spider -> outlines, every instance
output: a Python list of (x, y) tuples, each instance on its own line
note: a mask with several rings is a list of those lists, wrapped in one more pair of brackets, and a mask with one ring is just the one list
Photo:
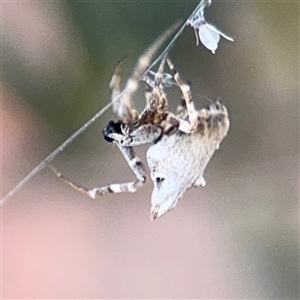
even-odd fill
[[(133, 75), (127, 82), (125, 92), (121, 94), (120, 84), (121, 80), (120, 73), (123, 61), (120, 61), (113, 75), (109, 85), (113, 102), (113, 110), (120, 119), (116, 122), (111, 120), (102, 132), (105, 140), (116, 145), (122, 153), (128, 164), (136, 176), (136, 180), (131, 182), (116, 184), (89, 189), (72, 182), (51, 165), (50, 167), (56, 175), (70, 186), (94, 199), (97, 196), (102, 196), (110, 193), (135, 192), (146, 183), (146, 173), (144, 165), (135, 154), (133, 147), (147, 143), (151, 143), (147, 153), (147, 160), (154, 186), (151, 203), (151, 220), (154, 220), (174, 208), (186, 190), (192, 187), (206, 186), (203, 173), (211, 157), (229, 130), (229, 119), (227, 111), (221, 100), (216, 100), (205, 109), (195, 110), (189, 85), (183, 81), (169, 58), (164, 56), (156, 73), (148, 72), (143, 76), (156, 46), (156, 42), (141, 56), (134, 70)], [(165, 85), (176, 84), (182, 92), (181, 102), (177, 108), (177, 115), (168, 111), (168, 102), (165, 90)], [(146, 84), (146, 107), (140, 114), (132, 107), (131, 100), (133, 94), (138, 87), (138, 82), (141, 77)], [(173, 75), (174, 82), (163, 72), (166, 63)], [(117, 101), (113, 100), (117, 97)]]

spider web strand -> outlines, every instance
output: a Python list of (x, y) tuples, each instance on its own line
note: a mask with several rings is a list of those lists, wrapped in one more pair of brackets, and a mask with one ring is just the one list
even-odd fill
[[(36, 167), (29, 173), (13, 188), (2, 198), (0, 202), (0, 207), (4, 204), (23, 186), (33, 177), (39, 172), (59, 154), (80, 135), (98, 119), (111, 107), (113, 102), (119, 99), (123, 96), (127, 89), (126, 87), (121, 93), (105, 106), (97, 113), (86, 123), (81, 127), (63, 143), (48, 156)], [(177, 40), (182, 33), (185, 28), (189, 23), (188, 22), (199, 10), (203, 8), (203, 2), (206, 2), (206, 0), (202, 0), (195, 9), (185, 22), (181, 27), (173, 38), (162, 52), (153, 62), (146, 70), (142, 75), (138, 74), (133, 74), (138, 76), (138, 81), (140, 81), (143, 77), (148, 72), (164, 57), (165, 57)], [(166, 31), (163, 35), (168, 33), (174, 26), (180, 26), (177, 21), (173, 26)], [(157, 51), (157, 49), (154, 50)]]

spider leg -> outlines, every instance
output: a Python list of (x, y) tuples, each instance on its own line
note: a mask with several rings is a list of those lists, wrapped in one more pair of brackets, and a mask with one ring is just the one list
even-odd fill
[(170, 69), (173, 73), (174, 78), (178, 86), (181, 90), (184, 98), (189, 118), (189, 121), (180, 120), (180, 122), (179, 129), (184, 132), (189, 133), (194, 132), (196, 129), (198, 124), (197, 117), (197, 113), (193, 105), (191, 93), (189, 85), (183, 82), (180, 77), (178, 72), (175, 69), (173, 64), (169, 58), (168, 58), (166, 59)]
[(54, 173), (58, 178), (62, 180), (70, 186), (80, 192), (85, 194), (93, 199), (97, 196), (102, 196), (106, 195), (110, 193), (135, 192), (139, 188), (143, 186), (146, 181), (146, 172), (142, 163), (138, 157), (135, 154), (132, 147), (117, 145), (127, 162), (130, 167), (136, 176), (136, 180), (131, 182), (123, 183), (119, 183), (108, 185), (103, 187), (99, 187), (90, 189), (77, 184), (67, 178), (55, 168), (49, 164), (48, 166)]
[(164, 67), (165, 63), (165, 57), (164, 57), (161, 62), (159, 66), (158, 70), (156, 73), (151, 71), (151, 73), (149, 69), (149, 73), (152, 74), (150, 73), (154, 74), (154, 80), (150, 80), (152, 79), (148, 76), (148, 73), (143, 76), (142, 80), (145, 81), (148, 87), (148, 90), (152, 92), (156, 87), (162, 88), (163, 74)]
[[(134, 123), (137, 119), (138, 113), (133, 108), (131, 102), (132, 96), (137, 89), (139, 81), (143, 76), (150, 63), (152, 58), (161, 45), (167, 40), (170, 36), (179, 26), (182, 22), (176, 22), (152, 43), (148, 49), (141, 55), (134, 69), (132, 76), (128, 80), (125, 87), (124, 92), (121, 96), (120, 87), (120, 73), (121, 67), (123, 60), (120, 61), (113, 75), (109, 86), (112, 91), (112, 99), (114, 111), (125, 123), (130, 124)], [(119, 96), (118, 100), (115, 100), (115, 96)], [(114, 106), (114, 101), (116, 103)]]
[(178, 105), (176, 109), (177, 113), (177, 117), (182, 119), (186, 116), (184, 115), (187, 115), (187, 110), (186, 103), (184, 99), (181, 99), (181, 103)]
[(120, 88), (121, 78), (120, 74), (123, 63), (125, 58), (124, 58), (119, 61), (119, 62), (116, 68), (109, 84), (109, 88), (111, 89), (111, 95), (112, 107), (113, 111), (116, 115), (122, 119), (127, 121), (130, 122), (136, 118), (138, 114), (133, 108), (132, 105), (130, 98), (131, 100), (131, 93), (133, 93), (137, 87), (133, 86), (130, 88), (134, 90), (132, 91), (128, 91), (130, 92), (130, 96), (121, 96), (121, 90)]

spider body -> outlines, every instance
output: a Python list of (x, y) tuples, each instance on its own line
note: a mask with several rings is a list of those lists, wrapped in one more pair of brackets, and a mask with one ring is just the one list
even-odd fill
[[(151, 203), (151, 219), (154, 220), (174, 208), (185, 191), (192, 187), (206, 186), (203, 174), (206, 166), (214, 152), (219, 146), (229, 129), (229, 120), (227, 110), (219, 99), (209, 105), (207, 109), (196, 110), (192, 101), (189, 85), (183, 82), (169, 58), (163, 58), (158, 70), (153, 79), (153, 72), (145, 73), (150, 60), (159, 41), (158, 39), (140, 58), (131, 78), (127, 82), (124, 92), (121, 93), (120, 84), (121, 80), (120, 73), (122, 60), (118, 65), (113, 75), (109, 86), (112, 92), (113, 110), (120, 118), (117, 122), (111, 121), (102, 131), (106, 141), (116, 144), (136, 176), (136, 181), (126, 183), (114, 184), (98, 188), (88, 189), (72, 182), (54, 168), (50, 167), (58, 177), (74, 188), (93, 198), (111, 193), (134, 192), (146, 183), (146, 171), (140, 159), (135, 155), (133, 147), (143, 144), (151, 143), (147, 153), (147, 161), (154, 186)], [(180, 88), (183, 98), (177, 109), (177, 115), (168, 111), (168, 102), (164, 87), (175, 84)], [(146, 107), (140, 114), (132, 107), (131, 100), (133, 94), (138, 87), (138, 83), (141, 78), (146, 82)], [(169, 77), (163, 73), (166, 62), (173, 74), (174, 82), (169, 81)]]
[[(203, 177), (204, 170), (215, 150), (219, 148), (219, 144), (226, 135), (229, 128), (229, 122), (227, 110), (220, 100), (217, 100), (206, 109), (197, 110), (197, 129), (192, 133), (186, 133), (176, 128), (169, 132), (169, 126), (163, 125), (164, 121), (159, 124), (154, 122), (150, 122), (146, 125), (140, 126), (135, 125), (125, 134), (126, 130), (122, 130), (122, 126), (127, 126), (120, 121), (116, 122), (110, 121), (108, 125), (103, 131), (104, 138), (109, 142), (116, 143), (122, 152), (126, 149), (148, 142), (151, 144), (147, 152), (147, 160), (150, 171), (152, 181), (154, 186), (151, 203), (151, 218), (154, 220), (174, 208), (186, 190), (193, 187), (205, 186), (205, 181)], [(142, 185), (146, 180), (146, 173), (139, 160), (137, 160), (138, 166), (134, 166), (134, 163), (128, 163), (134, 169), (141, 168), (139, 173), (142, 180), (135, 183)], [(188, 116), (187, 110), (181, 106), (179, 106), (180, 113), (174, 117), (179, 119), (179, 116)], [(134, 192), (137, 189), (133, 188), (132, 190), (125, 190)], [(167, 127), (167, 131), (163, 130)]]

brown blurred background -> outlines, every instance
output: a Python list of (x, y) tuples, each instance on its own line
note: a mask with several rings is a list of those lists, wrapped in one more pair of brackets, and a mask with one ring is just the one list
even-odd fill
[[(2, 298), (41, 298), (180, 298), (217, 299), (299, 299), (299, 20), (299, 2), (235, 1), (214, 2), (207, 10), (207, 18), (235, 39), (234, 44), (222, 39), (215, 56), (202, 46), (196, 47), (193, 29), (188, 27), (169, 54), (184, 79), (191, 81), (193, 97), (197, 108), (208, 104), (202, 96), (213, 98), (220, 96), (228, 107), (231, 119), (230, 132), (204, 172), (207, 187), (189, 190), (175, 209), (155, 222), (150, 222), (151, 182), (135, 194), (113, 195), (93, 201), (73, 190), (58, 180), (47, 170), (43, 170), (11, 198), (2, 208)], [(109, 101), (108, 83), (118, 60), (127, 54), (123, 77), (128, 77), (137, 58), (155, 38), (179, 18), (188, 18), (198, 1), (116, 2), (42, 2), (3, 2), (2, 7), (2, 158), (2, 197), (50, 153)], [(110, 110), (52, 162), (71, 179), (90, 187), (131, 180), (135, 178), (118, 150), (103, 140), (101, 130), (109, 120), (115, 118)], [(175, 108), (180, 96), (176, 89), (169, 91), (171, 109)], [(142, 91), (133, 99), (140, 110), (144, 104)], [(147, 147), (140, 147), (137, 152), (144, 162)]]

